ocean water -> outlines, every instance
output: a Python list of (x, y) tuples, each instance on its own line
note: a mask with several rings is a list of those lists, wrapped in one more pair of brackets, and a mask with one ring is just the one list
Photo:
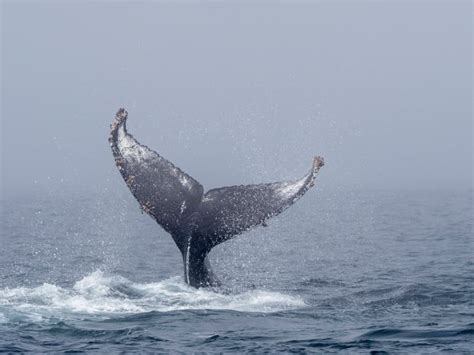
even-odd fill
[(130, 194), (124, 189), (81, 192), (38, 192), (3, 198), (0, 238), (0, 351), (97, 352), (297, 352), (395, 353), (474, 352), (474, 248), (472, 191), (326, 191), (315, 188), (283, 214), (270, 221), (268, 227), (255, 229), (216, 248), (211, 254), (211, 264), (224, 285), (223, 290), (196, 290), (184, 284), (182, 260), (170, 237), (147, 216), (142, 214)]

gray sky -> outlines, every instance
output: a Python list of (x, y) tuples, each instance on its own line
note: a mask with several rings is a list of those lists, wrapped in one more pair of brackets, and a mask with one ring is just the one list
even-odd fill
[(107, 142), (110, 122), (119, 106), (129, 110), (129, 130), (140, 141), (153, 148), (201, 182), (207, 188), (225, 185), (275, 181), (299, 177), (309, 170), (313, 154), (323, 155), (327, 162), (319, 177), (322, 188), (468, 188), (472, 180), (472, 2), (329, 2), (264, 4), (125, 2), (10, 2), (2, 2), (2, 148), (2, 186), (5, 193), (47, 188), (53, 190), (122, 185)]

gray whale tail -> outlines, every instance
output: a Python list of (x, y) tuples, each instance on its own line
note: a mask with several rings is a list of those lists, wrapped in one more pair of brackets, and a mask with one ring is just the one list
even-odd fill
[(183, 257), (185, 282), (194, 287), (218, 286), (219, 282), (213, 274), (207, 256), (212, 248), (258, 225), (265, 225), (266, 220), (280, 213), (294, 203), (313, 185), (317, 174), (324, 163), (323, 157), (315, 157), (310, 171), (299, 180), (252, 185), (232, 186), (213, 189), (205, 192), (202, 185), (190, 176), (154, 151), (138, 142), (126, 129), (127, 111), (119, 109), (111, 126), (111, 133), (109, 139), (116, 165), (130, 190), (139, 203), (142, 210), (148, 214), (171, 235)]

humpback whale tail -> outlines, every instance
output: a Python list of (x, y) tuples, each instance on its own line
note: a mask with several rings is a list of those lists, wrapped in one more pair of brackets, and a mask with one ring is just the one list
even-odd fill
[(111, 126), (110, 143), (117, 167), (132, 193), (139, 203), (142, 210), (148, 214), (171, 235), (183, 257), (185, 281), (193, 287), (214, 286), (220, 284), (213, 274), (207, 258), (208, 254), (213, 247), (230, 239), (253, 227), (265, 224), (266, 220), (280, 213), (294, 203), (312, 186), (319, 170), (324, 164), (323, 158), (315, 157), (310, 171), (299, 180), (264, 184), (235, 186), (212, 189), (205, 193), (202, 185), (180, 169), (146, 146), (139, 143), (126, 129), (127, 111), (119, 109)]

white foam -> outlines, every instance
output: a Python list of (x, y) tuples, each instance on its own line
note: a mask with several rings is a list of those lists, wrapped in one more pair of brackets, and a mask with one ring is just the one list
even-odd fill
[(159, 282), (149, 283), (135, 283), (120, 276), (106, 276), (102, 271), (96, 271), (79, 281), (71, 288), (64, 288), (47, 283), (35, 288), (22, 287), (9, 289), (0, 289), (0, 323), (14, 313), (17, 318), (22, 317), (32, 321), (40, 321), (46, 318), (55, 317), (80, 317), (89, 316), (109, 318), (118, 315), (140, 313), (153, 311), (166, 312), (181, 310), (197, 310), (201, 309), (228, 310), (247, 312), (274, 312), (302, 307), (306, 305), (301, 298), (276, 292), (254, 290), (236, 294), (221, 294), (205, 289), (195, 289), (186, 285), (181, 277), (173, 277)]

